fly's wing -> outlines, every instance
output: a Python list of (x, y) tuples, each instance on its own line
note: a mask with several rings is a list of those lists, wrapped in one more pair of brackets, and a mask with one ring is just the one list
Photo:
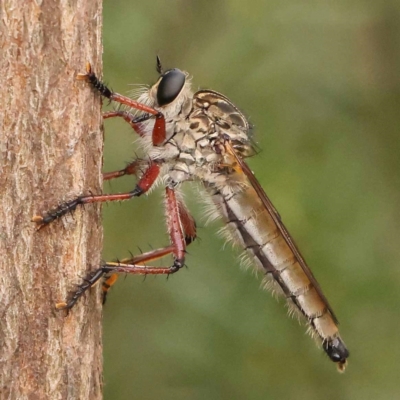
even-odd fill
[(332, 309), (322, 291), (316, 279), (303, 258), (294, 242), (294, 241), (284, 225), (277, 211), (250, 169), (243, 159), (237, 154), (231, 144), (228, 141), (226, 144), (229, 152), (235, 159), (241, 169), (256, 192), (259, 198), (274, 221), (284, 239), (296, 258), (303, 271), (310, 281), (321, 298), (336, 324), (339, 323)]

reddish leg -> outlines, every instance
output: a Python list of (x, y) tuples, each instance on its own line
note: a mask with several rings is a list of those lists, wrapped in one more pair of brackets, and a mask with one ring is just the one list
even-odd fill
[[(187, 246), (195, 240), (197, 236), (196, 229), (196, 224), (194, 219), (187, 209), (183, 201), (176, 199), (176, 195), (174, 200), (177, 204), (178, 208), (179, 218), (183, 230), (185, 242), (186, 246)], [(174, 252), (174, 244), (168, 246), (147, 252), (130, 258), (122, 259), (121, 262), (127, 264), (133, 264), (140, 265), (145, 263), (151, 261), (158, 259), (170, 254)]]
[(146, 114), (142, 116), (136, 117), (132, 114), (126, 111), (110, 111), (112, 112), (107, 112), (103, 113), (103, 119), (107, 119), (117, 117), (122, 117), (135, 131), (135, 132), (139, 134), (139, 136), (144, 136), (144, 129), (143, 122), (147, 120), (152, 116), (147, 114)]
[(109, 180), (120, 177), (126, 175), (136, 175), (138, 171), (139, 168), (143, 166), (143, 161), (141, 160), (135, 160), (129, 164), (123, 169), (106, 173), (103, 173), (103, 180)]
[[(186, 245), (193, 241), (196, 235), (194, 219), (190, 215), (183, 204), (177, 200), (174, 190), (170, 188), (166, 188), (166, 204), (167, 222), (168, 230), (172, 244), (169, 246), (148, 252), (132, 258), (123, 260), (122, 262), (108, 262), (90, 274), (78, 288), (75, 292), (71, 293), (69, 300), (64, 303), (59, 303), (55, 306), (59, 309), (69, 309), (73, 307), (78, 300), (86, 291), (103, 277), (109, 274), (111, 274), (106, 280), (103, 285), (103, 303), (110, 287), (115, 283), (118, 273), (122, 273), (140, 275), (146, 275), (150, 274), (155, 275), (168, 275), (177, 272), (184, 264)], [(142, 264), (165, 256), (172, 253), (174, 257), (173, 265), (169, 267), (149, 267)], [(188, 232), (184, 231), (185, 225), (189, 230)]]
[[(126, 111), (112, 111), (110, 112), (103, 113), (103, 119), (118, 117), (122, 117), (125, 121), (129, 123), (130, 125), (139, 136), (143, 136), (145, 135), (143, 123), (146, 120), (150, 117), (148, 114), (142, 116), (136, 117), (132, 114)], [(126, 175), (135, 175), (137, 172), (139, 167), (141, 167), (144, 161), (136, 160), (123, 169), (106, 173), (103, 173), (103, 180), (109, 180), (120, 177)]]
[[(136, 117), (132, 114), (126, 111), (113, 111), (109, 112), (103, 113), (103, 119), (118, 117), (122, 117), (125, 121), (129, 123), (130, 125), (139, 136), (144, 136), (144, 130), (143, 121), (149, 118), (149, 114), (143, 115), (145, 116)], [(120, 177), (126, 175), (135, 175), (138, 169), (141, 165), (141, 162), (139, 160), (135, 160), (123, 169), (116, 171), (105, 173), (103, 173), (103, 180), (109, 180)]]
[(46, 225), (68, 213), (74, 211), (78, 205), (82, 205), (92, 203), (127, 200), (133, 197), (137, 197), (147, 192), (155, 182), (159, 174), (160, 169), (159, 165), (152, 163), (144, 173), (133, 191), (127, 193), (98, 195), (80, 196), (72, 200), (62, 204), (54, 210), (52, 210), (43, 216), (34, 216), (31, 221), (38, 223), (40, 229)]
[(166, 208), (167, 222), (168, 232), (174, 247), (173, 256), (174, 254), (174, 265), (178, 265), (178, 268), (182, 267), (184, 263), (185, 253), (186, 246), (185, 237), (179, 211), (179, 204), (176, 198), (176, 195), (174, 190), (168, 187), (166, 189)]
[(188, 245), (194, 241), (197, 235), (196, 234), (196, 222), (187, 209), (183, 201), (178, 200), (178, 207), (180, 219), (184, 233), (185, 233), (185, 239), (186, 245)]
[(78, 74), (76, 79), (87, 81), (105, 97), (111, 100), (130, 107), (144, 112), (150, 114), (156, 118), (152, 134), (152, 141), (154, 146), (160, 146), (165, 141), (166, 135), (165, 119), (162, 113), (151, 107), (145, 105), (127, 97), (111, 91), (107, 86), (102, 83), (92, 71), (90, 63), (87, 63), (86, 68), (86, 74)]

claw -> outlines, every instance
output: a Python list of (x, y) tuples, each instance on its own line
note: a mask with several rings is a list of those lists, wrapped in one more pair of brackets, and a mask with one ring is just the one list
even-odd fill
[(34, 216), (33, 216), (31, 220), (33, 222), (38, 223), (42, 223), (43, 221), (43, 217), (38, 215)]
[(92, 73), (92, 68), (90, 63), (88, 61), (86, 64), (86, 73), (84, 74), (78, 73), (76, 79), (77, 80), (83, 80), (87, 81), (89, 77)]
[(42, 229), (46, 224), (43, 217), (38, 215), (36, 215), (32, 217), (31, 221), (37, 224), (36, 230), (38, 231)]
[(64, 302), (58, 302), (60, 303), (56, 303), (55, 306), (57, 310), (61, 310), (66, 309), (68, 308), (68, 304)]

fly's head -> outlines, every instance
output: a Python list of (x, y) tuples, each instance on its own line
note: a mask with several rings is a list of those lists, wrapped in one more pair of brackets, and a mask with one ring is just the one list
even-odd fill
[(160, 75), (156, 83), (142, 92), (138, 99), (138, 101), (162, 112), (167, 119), (176, 117), (182, 109), (183, 104), (192, 97), (191, 86), (191, 80), (188, 73), (175, 68), (163, 71), (159, 57), (157, 55), (157, 71)]

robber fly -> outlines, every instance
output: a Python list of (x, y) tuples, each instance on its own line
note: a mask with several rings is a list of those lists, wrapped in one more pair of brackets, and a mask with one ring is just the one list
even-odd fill
[[(65, 302), (56, 304), (58, 309), (71, 309), (84, 292), (104, 277), (104, 294), (115, 281), (118, 273), (135, 274), (173, 274), (184, 266), (186, 248), (196, 237), (196, 224), (185, 205), (179, 190), (185, 181), (198, 181), (205, 189), (207, 201), (214, 206), (213, 216), (218, 216), (225, 220), (227, 237), (243, 247), (257, 269), (261, 270), (272, 287), (285, 296), (291, 308), (306, 319), (311, 334), (319, 340), (330, 359), (338, 365), (339, 370), (344, 370), (349, 353), (338, 332), (338, 321), (321, 289), (282, 222), (276, 210), (244, 160), (255, 152), (249, 135), (250, 127), (247, 119), (226, 96), (211, 90), (202, 90), (192, 93), (190, 75), (178, 69), (163, 70), (160, 61), (157, 56), (158, 81), (152, 86), (143, 88), (136, 101), (112, 91), (98, 79), (88, 62), (85, 74), (78, 74), (77, 79), (87, 82), (104, 97), (127, 107), (103, 114), (105, 118), (121, 117), (136, 131), (147, 158), (135, 160), (122, 170), (104, 174), (105, 180), (133, 174), (138, 176), (136, 187), (128, 193), (91, 195), (83, 195), (63, 204), (43, 215), (32, 218), (41, 228), (86, 203), (126, 200), (143, 195), (160, 182), (165, 188), (165, 202), (167, 226), (171, 245), (117, 262), (107, 262), (89, 274)], [(169, 254), (173, 255), (173, 264), (168, 267), (148, 267), (147, 263)]]

